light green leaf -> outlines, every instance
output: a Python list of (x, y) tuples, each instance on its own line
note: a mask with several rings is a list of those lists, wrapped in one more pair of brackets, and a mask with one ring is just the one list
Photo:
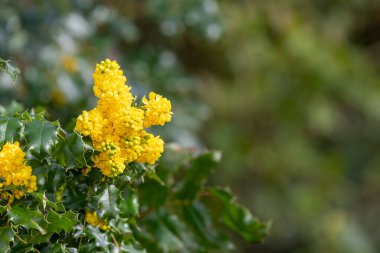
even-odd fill
[(10, 251), (10, 247), (9, 246), (10, 242), (14, 240), (14, 232), (11, 227), (0, 227), (0, 252), (4, 252), (5, 253)]
[(0, 58), (0, 69), (4, 71), (12, 78), (14, 84), (15, 83), (17, 76), (22, 72), (16, 67), (15, 67), (9, 63), (9, 60), (5, 60)]
[(247, 241), (251, 242), (255, 242), (260, 241), (267, 236), (270, 225), (262, 223), (260, 220), (252, 215), (249, 210), (243, 207), (236, 203), (235, 197), (228, 188), (224, 189), (220, 188), (211, 188), (210, 191), (211, 195), (215, 197), (221, 201), (224, 207), (221, 211), (225, 225), (239, 234)]
[(130, 253), (146, 253), (146, 250), (145, 249), (139, 250), (141, 249), (136, 249), (132, 244), (128, 244), (126, 245), (123, 241), (120, 247), (121, 252)]

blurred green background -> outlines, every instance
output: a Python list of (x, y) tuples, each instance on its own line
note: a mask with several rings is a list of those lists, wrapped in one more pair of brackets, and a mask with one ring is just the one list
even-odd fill
[(270, 235), (262, 245), (242, 245), (236, 252), (376, 253), (380, 248), (380, 202), (378, 198), (380, 191), (380, 72), (380, 2), (371, 0), (310, 0), (267, 1), (163, 0), (123, 0), (19, 1), (1, 0), (0, 5), (0, 57), (11, 61), (23, 71), (14, 87), (8, 75), (0, 74), (0, 104), (7, 105), (13, 100), (24, 103), (26, 108), (41, 106), (46, 107), (51, 119), (60, 119), (63, 125), (69, 124), (84, 109), (92, 108), (97, 101), (92, 93), (92, 73), (97, 62), (108, 57), (119, 61), (135, 94), (141, 96), (153, 90), (171, 99), (174, 110), (173, 122), (159, 132), (169, 142), (175, 142), (192, 149), (221, 149), (224, 154), (222, 162), (212, 178), (213, 183), (228, 185), (238, 194), (240, 202), (248, 206), (260, 219), (273, 221)]

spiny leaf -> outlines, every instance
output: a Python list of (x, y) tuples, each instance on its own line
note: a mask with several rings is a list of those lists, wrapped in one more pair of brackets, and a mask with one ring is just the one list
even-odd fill
[(197, 202), (183, 207), (183, 213), (186, 221), (193, 230), (195, 234), (199, 240), (199, 242), (203, 245), (208, 249), (219, 249), (224, 248), (229, 249), (233, 248), (233, 246), (226, 237), (226, 236), (218, 232), (215, 227), (207, 210), (201, 203)]
[(24, 106), (21, 104), (13, 100), (11, 103), (5, 106), (0, 105), (0, 114), (3, 114), (8, 116), (12, 116), (16, 114), (17, 113), (21, 113), (25, 111)]
[(8, 141), (13, 143), (17, 137), (20, 133), (22, 126), (22, 122), (20, 118), (12, 117), (4, 116), (6, 115), (1, 115), (0, 118), (0, 144), (5, 142)]
[(86, 229), (85, 232), (87, 236), (87, 237), (95, 239), (95, 245), (98, 247), (102, 248), (104, 251), (105, 252), (109, 252), (109, 250), (108, 248), (111, 244), (107, 237), (107, 234), (103, 233), (97, 228), (89, 225)]
[(47, 220), (49, 224), (46, 230), (50, 233), (54, 233), (59, 232), (63, 230), (67, 233), (72, 231), (74, 226), (79, 222), (78, 217), (79, 216), (71, 211), (60, 214), (52, 210), (50, 210), (47, 216)]
[(55, 160), (67, 170), (72, 169), (84, 167), (86, 164), (85, 155), (84, 157), (85, 151), (85, 144), (83, 141), (81, 136), (75, 133), (66, 134), (66, 137), (60, 138), (54, 152), (53, 156)]
[(9, 218), (14, 224), (22, 226), (26, 228), (27, 229), (36, 229), (42, 234), (46, 234), (46, 230), (47, 222), (45, 219), (44, 215), (37, 209), (35, 210), (31, 210), (26, 208), (22, 208), (18, 206), (13, 206), (15, 207), (7, 209), (7, 214)]
[(214, 168), (216, 164), (220, 159), (220, 153), (216, 152), (207, 152), (194, 158), (191, 163), (189, 170), (186, 175), (183, 182), (179, 185), (178, 196), (181, 199), (194, 200), (199, 192), (202, 188), (205, 183), (211, 172)]
[(38, 201), (39, 201), (40, 205), (44, 210), (48, 207), (53, 209), (54, 210), (58, 212), (64, 212), (65, 210), (65, 209), (62, 203), (60, 202), (55, 203), (55, 202), (50, 201), (45, 195), (46, 194), (38, 193), (34, 193), (33, 196), (37, 197)]
[(111, 218), (116, 217), (119, 211), (119, 206), (117, 203), (119, 199), (120, 193), (120, 191), (113, 185), (109, 185), (105, 187), (105, 188), (98, 197), (99, 197), (98, 202), (99, 209), (99, 213), (100, 217), (105, 218)]
[(27, 144), (27, 149), (35, 155), (40, 158), (44, 155), (51, 153), (53, 146), (57, 144), (58, 126), (51, 122), (45, 120), (38, 117), (36, 117), (31, 121), (26, 123), (25, 126), (25, 132), (24, 132)]
[(125, 187), (121, 193), (122, 202), (121, 200), (120, 203), (120, 216), (125, 217), (133, 217), (137, 215), (139, 211), (139, 206), (138, 199), (136, 195), (133, 190), (129, 189), (130, 188)]
[(242, 236), (246, 240), (250, 242), (255, 242), (260, 241), (265, 238), (268, 232), (270, 225), (262, 223), (259, 219), (253, 216), (252, 215), (249, 210), (243, 207), (236, 203), (235, 197), (232, 193), (228, 188), (211, 188), (210, 191), (211, 195), (215, 197), (221, 201), (224, 207), (224, 208), (221, 212), (223, 216), (224, 223), (230, 228)]
[(18, 68), (9, 63), (9, 60), (5, 60), (1, 58), (0, 59), (0, 69), (4, 71), (12, 78), (14, 84), (15, 82), (17, 77), (21, 72)]

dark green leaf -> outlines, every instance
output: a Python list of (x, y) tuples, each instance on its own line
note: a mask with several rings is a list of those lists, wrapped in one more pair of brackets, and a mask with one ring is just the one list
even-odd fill
[(47, 230), (50, 233), (54, 233), (59, 232), (63, 229), (66, 233), (72, 231), (74, 226), (79, 222), (78, 217), (79, 216), (71, 211), (60, 214), (52, 210), (50, 210), (47, 216), (47, 220), (49, 223)]
[(38, 157), (42, 155), (50, 154), (52, 150), (53, 146), (57, 144), (58, 127), (56, 124), (47, 121), (42, 118), (35, 117), (32, 121), (25, 123), (25, 131), (24, 133), (26, 138), (27, 148), (31, 152)]
[(202, 204), (198, 203), (194, 203), (183, 207), (183, 211), (185, 220), (193, 230), (197, 237), (200, 243), (208, 249), (230, 249), (234, 247), (228, 240), (225, 235), (218, 233), (214, 226), (207, 210)]
[[(53, 165), (48, 165), (44, 167), (44, 173), (45, 181), (44, 186), (46, 197), (53, 201), (56, 201), (56, 194), (59, 189), (66, 182), (64, 181), (68, 179), (68, 175), (65, 172), (64, 168), (61, 166), (57, 164), (51, 164)], [(57, 210), (55, 211), (59, 211), (61, 210)]]
[(3, 253), (9, 252), (10, 248), (9, 246), (10, 242), (14, 240), (14, 233), (11, 227), (0, 227), (0, 252), (5, 252)]
[(141, 203), (141, 205), (146, 205), (150, 208), (157, 208), (161, 206), (166, 202), (169, 195), (169, 189), (166, 185), (162, 185), (160, 184), (156, 181), (150, 180), (146, 180), (144, 183), (139, 186), (138, 191), (139, 199)]
[(190, 167), (183, 181), (179, 184), (178, 197), (181, 199), (194, 200), (199, 192), (202, 188), (216, 164), (220, 159), (220, 153), (216, 152), (206, 152), (194, 158), (191, 163)]
[(98, 228), (89, 225), (88, 227), (87, 225), (85, 232), (87, 236), (88, 237), (94, 239), (96, 247), (102, 248), (104, 251), (101, 252), (109, 252), (109, 251), (108, 247), (112, 244), (111, 243), (108, 238), (106, 233), (102, 233)]
[(151, 214), (139, 222), (141, 230), (134, 228), (134, 233), (136, 237), (143, 246), (147, 248), (148, 252), (161, 252), (165, 253), (176, 252), (197, 252), (197, 249), (203, 248), (198, 245), (194, 237), (186, 227), (184, 223), (180, 221), (177, 215), (169, 214), (165, 210), (161, 210)]
[(126, 187), (125, 187), (121, 193), (121, 197), (122, 199), (120, 202), (120, 216), (125, 217), (133, 217), (137, 215), (139, 211), (139, 206), (138, 199), (134, 191)]
[(127, 244), (126, 246), (123, 241), (120, 247), (121, 252), (130, 253), (146, 253), (146, 250), (142, 249), (143, 250), (137, 249), (131, 244)]
[(65, 210), (65, 209), (62, 203), (60, 202), (55, 203), (55, 202), (50, 201), (45, 195), (45, 194), (38, 193), (34, 193), (33, 196), (36, 196), (43, 210), (44, 210), (48, 207), (53, 209), (54, 210), (58, 212), (64, 212)]
[(119, 211), (119, 207), (117, 203), (120, 197), (120, 191), (113, 185), (107, 185), (104, 190), (100, 193), (98, 201), (99, 211), (98, 213), (102, 219), (109, 218), (115, 218)]
[(56, 161), (66, 169), (72, 169), (84, 167), (86, 164), (85, 155), (84, 157), (85, 151), (85, 145), (83, 141), (81, 136), (75, 133), (70, 133), (72, 134), (67, 134), (64, 138), (60, 138), (54, 152), (53, 156)]
[(269, 224), (264, 224), (257, 218), (252, 215), (249, 210), (237, 204), (234, 196), (229, 189), (215, 188), (210, 189), (210, 194), (220, 200), (223, 204), (224, 208), (221, 212), (223, 217), (224, 223), (230, 228), (242, 236), (246, 240), (250, 242), (255, 242), (260, 241), (266, 237), (269, 229)]
[(22, 124), (21, 119), (14, 117), (9, 117), (1, 114), (0, 119), (0, 144), (5, 142), (8, 141), (12, 143), (14, 142), (17, 137), (20, 133), (22, 126)]
[(9, 218), (14, 224), (22, 226), (26, 228), (27, 229), (34, 229), (38, 230), (42, 235), (46, 234), (46, 230), (47, 222), (44, 216), (38, 209), (34, 210), (32, 210), (25, 208), (21, 208), (18, 206), (14, 206), (13, 208), (9, 208), (7, 212), (7, 214)]

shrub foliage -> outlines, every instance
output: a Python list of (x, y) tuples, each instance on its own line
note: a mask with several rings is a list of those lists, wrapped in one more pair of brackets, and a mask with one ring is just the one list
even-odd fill
[[(71, 127), (63, 128), (58, 121), (52, 122), (46, 119), (44, 113), (33, 110), (20, 111), (21, 106), (14, 104), (1, 108), (0, 123), (0, 172), (7, 171), (1, 183), (0, 216), (0, 252), (173, 252), (201, 252), (224, 251), (233, 249), (234, 245), (230, 238), (232, 233), (238, 234), (248, 242), (259, 242), (267, 235), (268, 224), (263, 223), (237, 202), (234, 196), (228, 188), (215, 187), (207, 184), (207, 180), (220, 159), (220, 153), (213, 151), (196, 152), (184, 149), (174, 144), (166, 145), (166, 151), (159, 161), (155, 163), (137, 159), (123, 160), (124, 170), (110, 176), (96, 165), (97, 159), (104, 152), (87, 133), (85, 137)], [(21, 168), (30, 168), (36, 178), (37, 188), (27, 187), (27, 173), (18, 173)], [(17, 159), (10, 160), (6, 151), (6, 146), (20, 149)], [(11, 75), (16, 75), (14, 68), (4, 67)], [(146, 103), (139, 107), (144, 111)], [(112, 163), (113, 153), (109, 157)]]

